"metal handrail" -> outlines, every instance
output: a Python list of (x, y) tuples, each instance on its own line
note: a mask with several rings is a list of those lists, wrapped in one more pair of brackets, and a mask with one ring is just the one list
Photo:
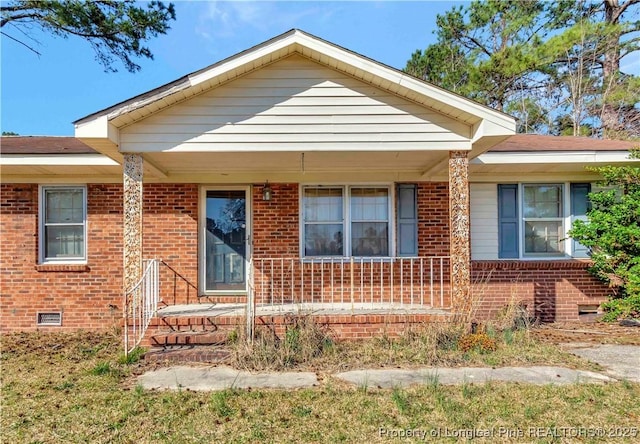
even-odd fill
[(128, 355), (134, 348), (140, 344), (153, 317), (156, 313), (158, 307), (159, 297), (159, 265), (162, 259), (151, 259), (143, 261), (144, 271), (139, 281), (124, 294), (124, 306), (123, 310), (124, 324), (124, 349), (125, 355)]

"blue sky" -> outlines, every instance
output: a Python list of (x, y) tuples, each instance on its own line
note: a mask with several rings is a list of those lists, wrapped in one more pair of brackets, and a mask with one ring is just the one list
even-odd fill
[(78, 38), (55, 38), (45, 33), (33, 32), (41, 57), (4, 37), (1, 41), (1, 129), (25, 135), (74, 135), (72, 121), (91, 113), (178, 78), (289, 30), (297, 28), (399, 69), (403, 68), (414, 50), (425, 47), (433, 40), (436, 14), (444, 12), (460, 2), (395, 2), (389, 1), (367, 2), (361, 1), (339, 2), (283, 2), (231, 2), (175, 1), (177, 18), (168, 34), (152, 40), (149, 45), (156, 59), (136, 61), (143, 67), (139, 73), (131, 74), (118, 64), (118, 73), (105, 73), (101, 65), (95, 61), (93, 51), (89, 44)]

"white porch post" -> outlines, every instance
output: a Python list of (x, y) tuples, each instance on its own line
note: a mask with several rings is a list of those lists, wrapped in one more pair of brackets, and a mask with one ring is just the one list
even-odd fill
[(123, 284), (125, 292), (132, 288), (139, 280), (142, 274), (142, 234), (143, 160), (141, 154), (124, 154), (123, 179), (123, 213), (124, 217), (123, 224)]
[(451, 260), (450, 269), (452, 309), (466, 321), (471, 309), (470, 236), (470, 207), (467, 151), (450, 151), (449, 156), (449, 202), (450, 224), (450, 254)]

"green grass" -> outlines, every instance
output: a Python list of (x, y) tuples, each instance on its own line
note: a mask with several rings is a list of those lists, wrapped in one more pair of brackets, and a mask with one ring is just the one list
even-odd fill
[[(491, 438), (477, 438), (473, 442), (636, 442), (638, 438), (568, 439), (529, 436), (530, 428), (576, 427), (630, 430), (640, 422), (640, 384), (625, 382), (602, 385), (539, 386), (501, 383), (476, 384), (468, 382), (458, 386), (443, 386), (435, 377), (419, 388), (384, 390), (349, 386), (327, 376), (317, 388), (293, 391), (232, 389), (214, 393), (185, 391), (165, 392), (144, 390), (135, 383), (135, 375), (144, 369), (142, 362), (126, 363), (120, 360), (120, 337), (90, 333), (78, 334), (33, 334), (2, 335), (2, 407), (0, 428), (4, 442), (21, 443), (90, 442), (94, 443), (129, 442), (143, 443), (276, 442), (383, 442), (421, 441), (419, 439), (381, 436), (380, 431), (416, 430), (431, 434), (471, 429), (494, 430)], [(456, 438), (440, 436), (439, 442), (456, 442)], [(507, 436), (520, 431), (525, 435), (518, 438)], [(471, 360), (482, 360), (483, 356), (471, 356)]]

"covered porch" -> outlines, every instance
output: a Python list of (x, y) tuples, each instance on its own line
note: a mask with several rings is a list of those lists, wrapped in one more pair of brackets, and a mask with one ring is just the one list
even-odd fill
[(124, 290), (127, 295), (125, 315), (148, 313), (139, 322), (139, 334), (155, 314), (168, 281), (143, 266), (143, 258), (160, 267), (161, 261), (183, 276), (200, 301), (244, 304), (249, 331), (259, 309), (286, 313), (289, 306), (326, 309), (326, 303), (345, 314), (350, 310), (381, 310), (449, 310), (455, 313), (467, 310), (470, 287), (469, 206), (468, 161), (515, 132), (514, 119), (298, 30), (294, 30), (163, 86), (76, 121), (76, 137), (123, 166), (124, 242)]

